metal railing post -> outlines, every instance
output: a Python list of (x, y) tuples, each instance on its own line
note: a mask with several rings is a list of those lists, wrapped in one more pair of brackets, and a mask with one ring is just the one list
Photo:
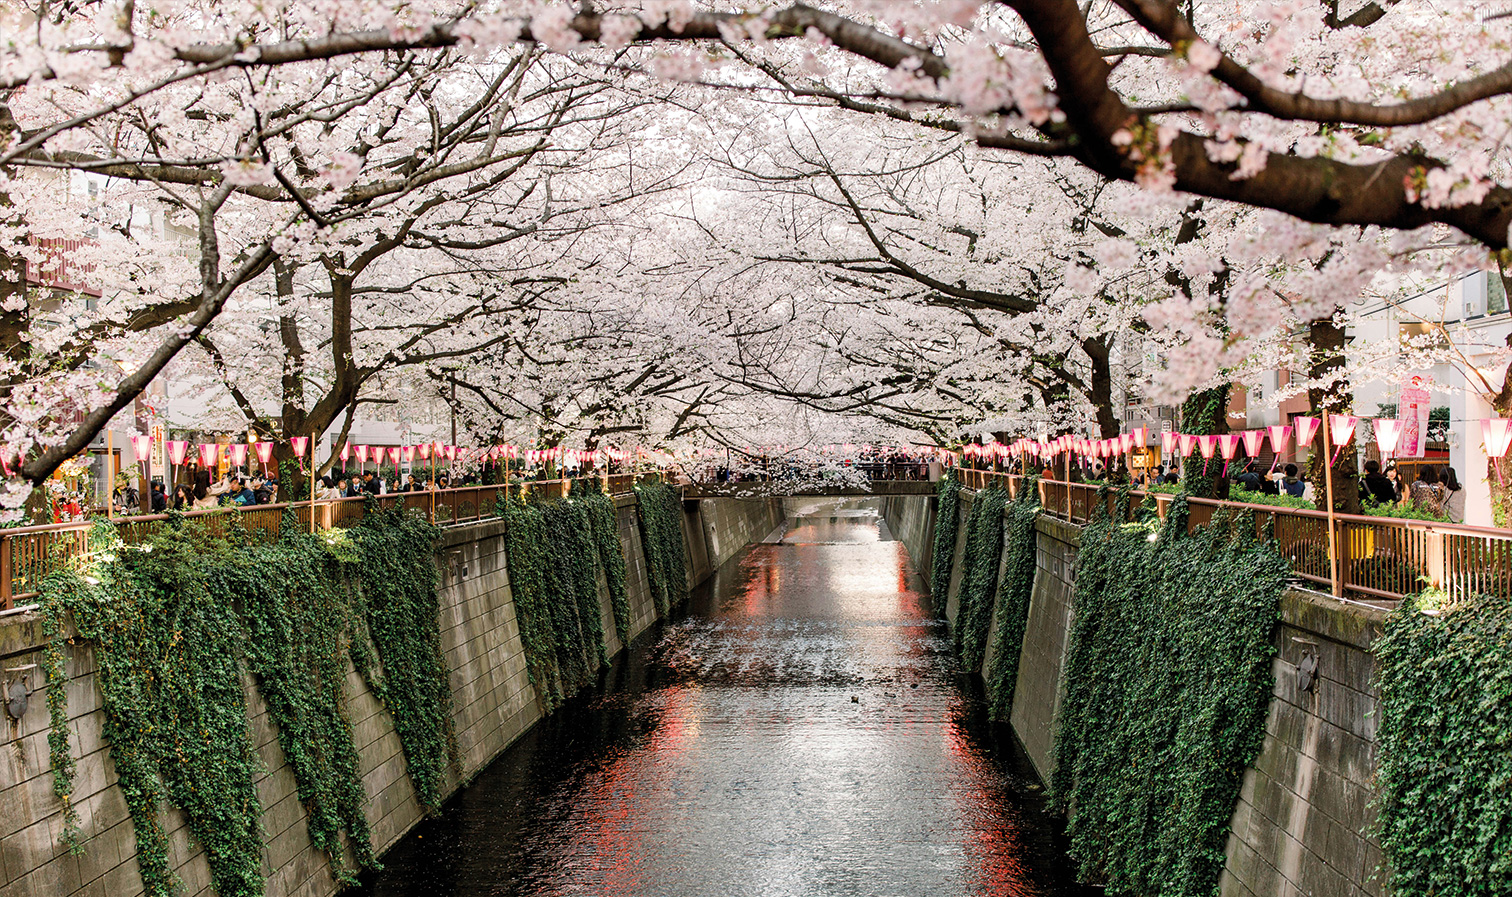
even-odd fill
[(7, 610), (11, 609), (13, 602), (13, 548), (10, 536), (0, 535), (0, 610)]

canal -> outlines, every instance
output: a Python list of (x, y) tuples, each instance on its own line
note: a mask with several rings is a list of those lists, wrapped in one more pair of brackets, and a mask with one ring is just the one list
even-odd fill
[(384, 857), (385, 870), (365, 877), (360, 893), (375, 897), (494, 895), (633, 897), (1079, 895), (1038, 789), (1006, 730), (994, 731), (972, 683), (957, 673), (948, 629), (938, 620), (901, 543), (891, 539), (871, 500), (790, 501), (790, 517), (782, 531), (742, 552), (695, 593), (679, 615), (643, 636), (603, 677), (598, 689), (571, 702), (516, 743), (433, 819), (421, 825)]

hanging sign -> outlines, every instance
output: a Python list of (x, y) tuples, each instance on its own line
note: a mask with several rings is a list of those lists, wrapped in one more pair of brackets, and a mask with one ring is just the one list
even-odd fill
[(1432, 382), (1427, 378), (1415, 375), (1404, 381), (1399, 400), (1398, 419), (1401, 423), (1401, 432), (1396, 449), (1396, 456), (1400, 458), (1424, 458), (1427, 437), (1430, 397), (1428, 387)]

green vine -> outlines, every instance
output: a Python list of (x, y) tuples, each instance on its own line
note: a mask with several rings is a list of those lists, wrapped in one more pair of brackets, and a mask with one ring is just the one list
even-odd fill
[[(1194, 392), (1182, 405), (1182, 432), (1194, 435), (1221, 434), (1229, 432), (1226, 416), (1230, 387), (1226, 384), (1216, 388)], [(1186, 460), (1182, 484), (1184, 491), (1189, 495), (1208, 498), (1224, 498), (1226, 494), (1219, 494), (1226, 484), (1220, 477), (1223, 461), (1219, 458), (1206, 462), (1198, 451), (1194, 450), (1193, 455)]]
[(341, 564), (316, 537), (287, 529), (275, 546), (249, 549), (238, 563), (209, 570), (211, 591), (228, 597), (240, 609), (247, 630), (246, 660), (276, 725), (280, 746), (294, 773), (298, 792), (305, 808), (311, 844), (328, 855), (337, 879), (350, 884), (356, 879), (345, 863), (341, 834), (346, 831), (359, 869), (376, 865), (364, 808), (366, 801), (355, 744), (346, 711), (347, 644), (353, 627), (353, 591)]
[(1254, 543), (1252, 521), (1219, 516), (1197, 535), (1186, 535), (1186, 499), (1178, 496), (1163, 528), (1154, 523), (1115, 524), (1103, 510), (1082, 535), (1074, 600), (1075, 616), (1064, 674), (1065, 697), (1054, 748), (1053, 805), (1069, 814), (1070, 851), (1084, 880), (1105, 880), (1109, 894), (1208, 897), (1216, 892), (1230, 820), (1246, 766), (1258, 755), (1271, 688), (1272, 635), (1289, 566), (1272, 548)]
[(937, 615), (944, 617), (950, 580), (952, 573), (954, 551), (958, 527), (960, 482), (955, 470), (951, 467), (936, 485), (938, 498), (932, 557), (930, 587)]
[(1004, 526), (1003, 513), (1009, 502), (1008, 493), (999, 486), (979, 491), (975, 494), (967, 524), (967, 531), (959, 598), (959, 609), (956, 621), (956, 643), (962, 666), (969, 671), (979, 670), (982, 664), (1002, 553)]
[(593, 484), (583, 489), (582, 500), (591, 524), (592, 537), (600, 567), (604, 572), (611, 603), (617, 635), (621, 645), (628, 645), (631, 625), (627, 586), (627, 569), (618, 532), (617, 511), (612, 497), (602, 491), (599, 480), (595, 478), (578, 481)]
[[(454, 730), (448, 673), (440, 643), (438, 577), (434, 553), (441, 530), (418, 513), (407, 513), (402, 503), (384, 511), (371, 499), (361, 523), (347, 532), (359, 557), (357, 607), (368, 638), (352, 637), (349, 654), (356, 669), (384, 705), (393, 720), (420, 805), (428, 814), (440, 810), (448, 770), (461, 770)], [(369, 640), (383, 672), (377, 677)]]
[(1003, 548), (1005, 559), (996, 601), (997, 613), (993, 662), (987, 677), (990, 718), (996, 721), (1007, 720), (1010, 716), (1037, 565), (1038, 542), (1035, 524), (1040, 511), (1037, 486), (1031, 476), (1007, 510), (1008, 519)]
[[(506, 522), (510, 582), (527, 663), (527, 672), (548, 712), (592, 680), (608, 660), (595, 569), (596, 558), (602, 564), (605, 547), (595, 532), (595, 516), (602, 517), (603, 502), (608, 502), (611, 518), (614, 504), (604, 495), (584, 499), (573, 498), (532, 505), (512, 498), (501, 501)], [(623, 593), (623, 558), (616, 541), (605, 569), (613, 600), (612, 564), (615, 557), (619, 559), (621, 589)], [(628, 628), (628, 603), (624, 613)]]
[(1512, 893), (1512, 601), (1505, 597), (1482, 597), (1445, 608), (1439, 592), (1405, 600), (1387, 621), (1384, 637), (1375, 643), (1380, 701), (1378, 768), (1378, 837), (1390, 870), (1389, 889), (1400, 897), (1424, 895), (1496, 895)]
[(633, 486), (638, 499), (640, 523), (650, 589), (659, 614), (664, 616), (687, 596), (686, 560), (683, 543), (681, 506), (676, 492), (668, 485), (656, 483), (644, 483)]
[[(116, 539), (94, 543), (100, 559), (84, 573), (65, 571), (50, 575), (43, 583), (43, 611), (52, 632), (62, 633), (65, 615), (72, 618), (78, 637), (95, 645), (105, 716), (104, 733), (138, 840), (137, 859), (146, 894), (167, 897), (175, 890), (159, 808), (168, 799), (183, 810), (191, 835), (205, 849), (214, 888), (221, 897), (262, 897), (260, 811), (254, 781), (260, 765), (251, 741), (238, 661), (246, 634), (228, 601), (210, 591), (204, 571), (233, 561), (228, 544), (196, 526), (174, 523), (162, 529), (139, 546), (126, 547)], [(63, 691), (65, 682), (50, 680), (49, 687)]]
[[(160, 813), (165, 800), (181, 808), (194, 838), (205, 849), (215, 890), (222, 897), (263, 894), (261, 812), (253, 782), (261, 767), (250, 736), (242, 674), (249, 671), (267, 705), (307, 814), (311, 842), (330, 856), (336, 878), (350, 882), (356, 871), (345, 866), (343, 832), (358, 867), (376, 866), (363, 807), (367, 803), (346, 708), (346, 656), (350, 656), (394, 719), (422, 806), (437, 808), (447, 763), (455, 763), (446, 668), (440, 650), (434, 545), (438, 530), (416, 515), (374, 510), (357, 530), (309, 536), (297, 525), (284, 526), (274, 544), (256, 546), (236, 514), (227, 520), (227, 536), (218, 536), (177, 516), (140, 544), (127, 546), (108, 525), (92, 533), (90, 558), (43, 581), (41, 601), (51, 722), (49, 741), (55, 788), (70, 820), (75, 762), (69, 754), (64, 659), (68, 620), (73, 622), (74, 641), (91, 646), (97, 658), (107, 741), (137, 837), (137, 861), (147, 895), (169, 897), (175, 889)], [(64, 841), (76, 844), (77, 822), (69, 822)]]

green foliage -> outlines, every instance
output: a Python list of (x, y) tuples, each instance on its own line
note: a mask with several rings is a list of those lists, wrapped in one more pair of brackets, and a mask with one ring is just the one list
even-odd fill
[(287, 502), (308, 501), (310, 497), (309, 487), (310, 475), (301, 472), (301, 467), (298, 461), (293, 459), (278, 460), (279, 502)]
[(617, 511), (612, 497), (602, 492), (597, 478), (578, 482), (594, 484), (591, 488), (585, 489), (582, 500), (591, 524), (591, 533), (600, 567), (604, 572), (612, 607), (617, 636), (622, 645), (628, 645), (631, 622), (627, 588), (627, 569), (618, 532)]
[[(375, 865), (363, 807), (366, 800), (346, 708), (346, 656), (352, 657), (394, 718), (422, 804), (437, 807), (443, 768), (454, 758), (447, 676), (439, 645), (434, 548), (437, 530), (421, 518), (396, 512), (373, 515), (354, 532), (308, 536), (297, 525), (284, 527), (276, 543), (258, 546), (232, 516), (225, 538), (176, 517), (141, 545), (124, 546), (110, 526), (98, 529), (90, 540), (95, 553), (78, 569), (55, 573), (42, 584), (54, 789), (70, 804), (74, 761), (69, 755), (63, 642), (70, 617), (78, 638), (94, 649), (105, 714), (104, 732), (136, 833), (138, 864), (147, 894), (164, 897), (175, 890), (159, 811), (166, 800), (182, 809), (194, 839), (205, 847), (215, 890), (223, 897), (263, 894), (260, 808), (253, 782), (261, 766), (250, 737), (242, 675), (250, 671), (275, 723), (282, 751), (292, 768), (313, 844), (329, 854), (337, 879), (351, 881), (355, 870), (346, 867), (342, 833), (359, 867)], [(374, 668), (381, 662), (385, 676), (376, 682)]]
[[(596, 560), (605, 567), (618, 627), (622, 618), (628, 631), (628, 602), (624, 595), (624, 562), (613, 527), (613, 502), (607, 496), (597, 495), (529, 505), (516, 499), (501, 499), (506, 525), (510, 579), (529, 675), (548, 712), (590, 682), (607, 659), (595, 568)], [(615, 544), (606, 547), (596, 528), (603, 528), (604, 503), (608, 503), (608, 531)], [(620, 601), (614, 602), (613, 574), (610, 569), (618, 559)]]
[(1271, 682), (1272, 635), (1289, 566), (1275, 551), (1252, 541), (1253, 523), (1243, 514), (1231, 523), (1222, 514), (1196, 536), (1186, 535), (1186, 501), (1177, 497), (1163, 529), (1149, 523), (1114, 524), (1103, 511), (1082, 534), (1075, 595), (1075, 618), (1064, 675), (1065, 698), (1054, 749), (1053, 804), (1071, 812), (1067, 834), (1083, 880), (1105, 880), (1110, 894), (1206, 897), (1216, 894), (1227, 831), (1245, 768), (1259, 752)]
[[(166, 526), (139, 548), (115, 545), (104, 548), (108, 561), (96, 564), (87, 576), (70, 571), (52, 574), (43, 584), (43, 608), (57, 633), (66, 614), (72, 617), (79, 637), (94, 644), (105, 711), (104, 733), (137, 837), (139, 867), (146, 894), (167, 897), (174, 889), (159, 805), (168, 799), (183, 810), (192, 837), (205, 848), (214, 887), (221, 897), (262, 897), (260, 809), (254, 784), (259, 763), (250, 738), (239, 664), (246, 633), (228, 600), (210, 591), (205, 571), (230, 560), (228, 546), (195, 526)], [(50, 688), (63, 689), (64, 682), (49, 682)]]
[(1375, 643), (1380, 701), (1378, 768), (1378, 835), (1390, 872), (1389, 889), (1400, 897), (1463, 895), (1479, 897), (1512, 893), (1512, 599), (1482, 597), (1453, 606), (1442, 606), (1442, 594), (1405, 599), (1387, 621), (1384, 637)]
[(1363, 506), (1364, 515), (1375, 517), (1418, 520), (1437, 522), (1451, 522), (1448, 514), (1436, 514), (1423, 508), (1416, 507), (1409, 502), (1401, 503), (1387, 503), (1366, 502)]
[(1010, 716), (1037, 565), (1037, 537), (1035, 523), (1040, 511), (1034, 479), (1030, 478), (1024, 484), (1016, 500), (1008, 505), (1003, 551), (1005, 560), (996, 601), (997, 613), (993, 662), (987, 676), (990, 718), (1004, 721)]
[(633, 486), (639, 505), (639, 518), (646, 556), (649, 585), (659, 614), (665, 616), (672, 607), (683, 600), (687, 593), (686, 564), (681, 525), (682, 513), (677, 493), (666, 484), (643, 484)]
[[(1192, 393), (1182, 406), (1181, 432), (1194, 435), (1220, 434), (1228, 432), (1226, 413), (1230, 387), (1227, 383), (1219, 387)], [(1207, 498), (1224, 497), (1219, 494), (1222, 460), (1215, 460), (1205, 464), (1199, 452), (1194, 452), (1186, 464), (1182, 484), (1188, 495)]]
[(1251, 490), (1235, 489), (1230, 496), (1231, 500), (1237, 502), (1285, 508), (1316, 510), (1316, 506), (1313, 501), (1285, 494), (1272, 495)]
[(964, 668), (970, 671), (978, 671), (982, 664), (1002, 553), (1004, 528), (1003, 513), (1009, 501), (1008, 492), (995, 486), (975, 493), (967, 523), (966, 542), (962, 562), (962, 573), (955, 631), (958, 655)]
[[(420, 805), (429, 813), (440, 809), (447, 770), (459, 767), (451, 709), (451, 695), (445, 659), (440, 645), (438, 579), (433, 553), (441, 531), (418, 513), (407, 513), (402, 503), (384, 511), (371, 498), (361, 524), (348, 532), (361, 558), (356, 573), (361, 587), (356, 602), (369, 639), (351, 638), (353, 664), (392, 716)], [(369, 640), (383, 672), (379, 678), (368, 645)]]
[(958, 527), (960, 482), (953, 468), (947, 470), (937, 486), (938, 499), (932, 558), (930, 589), (934, 599), (936, 613), (943, 617), (945, 613), (946, 598), (952, 573), (954, 551)]
[(346, 713), (346, 661), (354, 620), (354, 591), (340, 562), (318, 538), (289, 528), (275, 546), (249, 548), (233, 563), (208, 570), (211, 591), (227, 598), (240, 609), (246, 630), (246, 660), (276, 725), (280, 746), (294, 773), (313, 846), (327, 854), (338, 879), (351, 884), (354, 870), (346, 869), (341, 833), (347, 832), (358, 867), (375, 866), (369, 829), (363, 810), (366, 799), (350, 723)]

